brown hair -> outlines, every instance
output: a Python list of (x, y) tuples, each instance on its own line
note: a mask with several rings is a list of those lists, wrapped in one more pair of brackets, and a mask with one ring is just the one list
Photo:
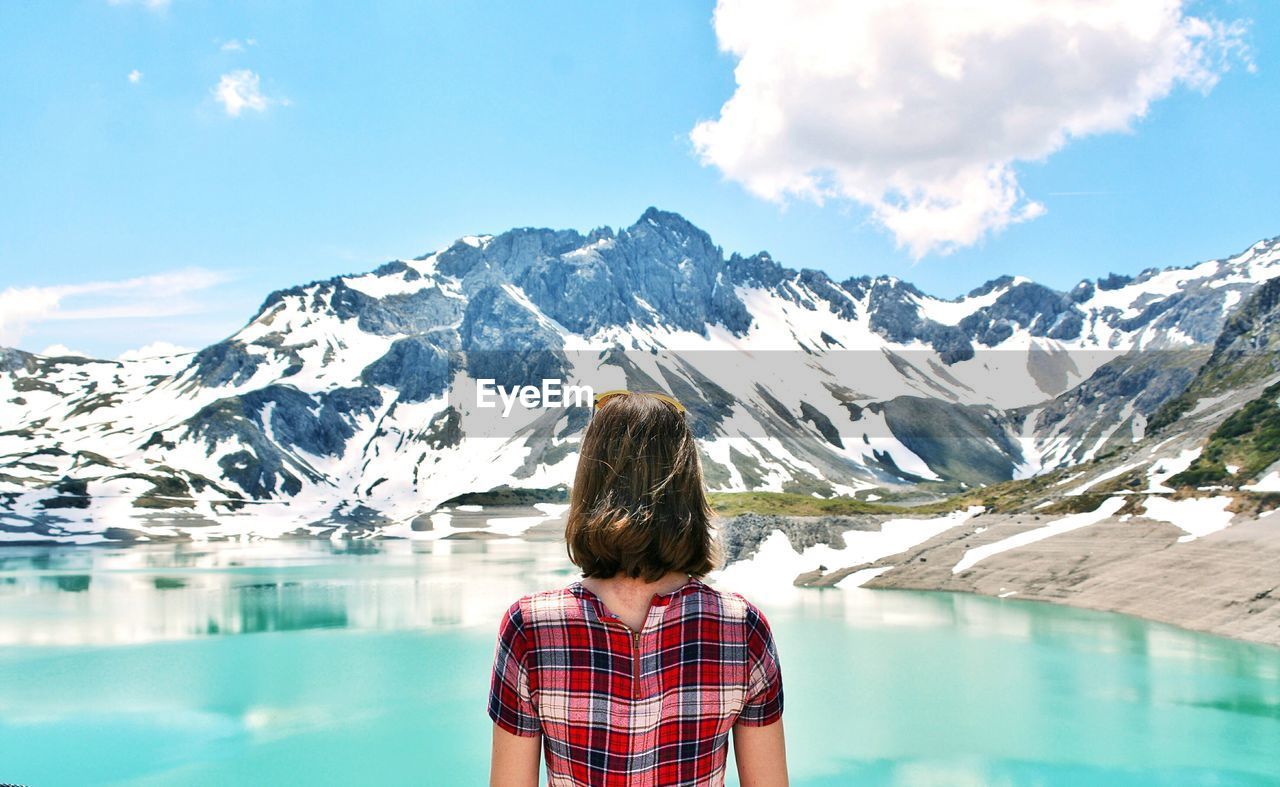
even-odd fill
[(566, 526), (566, 541), (570, 560), (582, 569), (583, 577), (611, 578), (617, 574), (653, 581), (674, 570), (700, 578), (715, 567), (716, 549), (710, 530), (712, 512), (705, 493), (696, 442), (684, 415), (669, 403), (637, 392), (606, 398), (591, 417), (583, 437)]

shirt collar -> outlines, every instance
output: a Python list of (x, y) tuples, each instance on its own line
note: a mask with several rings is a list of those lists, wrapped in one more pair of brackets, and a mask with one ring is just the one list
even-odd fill
[[(690, 576), (686, 584), (666, 593), (654, 593), (651, 600), (651, 606), (667, 606), (676, 599), (695, 592), (706, 585), (696, 577)], [(607, 616), (611, 618), (616, 617), (608, 612), (601, 599), (583, 585), (580, 580), (575, 580), (570, 586), (570, 591), (581, 598), (587, 599), (592, 605), (597, 618)]]

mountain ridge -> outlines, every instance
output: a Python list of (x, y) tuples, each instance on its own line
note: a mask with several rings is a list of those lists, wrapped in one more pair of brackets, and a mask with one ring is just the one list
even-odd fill
[[(957, 299), (940, 300), (893, 276), (833, 278), (818, 269), (787, 269), (766, 253), (728, 255), (685, 217), (651, 208), (630, 227), (589, 231), (519, 228), (495, 235), (465, 236), (437, 252), (271, 292), (241, 330), (192, 354), (134, 361), (46, 358), (18, 350), (0, 351), (0, 408), (18, 428), (0, 434), (0, 529), (41, 537), (95, 535), (93, 519), (109, 509), (145, 537), (223, 537), (236, 533), (440, 536), (422, 518), (450, 498), (500, 487), (554, 487), (570, 480), (582, 410), (524, 413), (518, 422), (498, 423), (467, 403), (482, 377), (513, 385), (550, 377), (599, 379), (613, 387), (660, 387), (677, 393), (694, 414), (709, 484), (716, 489), (768, 489), (826, 496), (929, 483), (960, 489), (1085, 461), (1116, 440), (1141, 440), (1145, 417), (1185, 387), (1197, 354), (1215, 341), (1228, 314), (1262, 282), (1280, 274), (1280, 240), (1261, 241), (1234, 257), (1087, 281), (1064, 293), (1015, 276), (997, 277)], [(1155, 350), (1181, 362), (1158, 365), (1159, 395), (1122, 374), (1100, 375), (1111, 363), (1150, 364)], [(1058, 399), (1088, 389), (1089, 408)]]
[[(987, 280), (959, 296), (944, 298), (927, 293), (912, 283), (890, 274), (863, 274), (839, 280), (821, 268), (804, 267), (794, 268), (782, 265), (766, 249), (747, 255), (733, 251), (724, 260), (727, 266), (743, 271), (742, 280), (775, 287), (788, 280), (798, 278), (806, 282), (831, 284), (861, 290), (877, 287), (892, 289), (945, 304), (961, 304), (966, 300), (986, 295), (1001, 287), (1029, 287), (1036, 291), (1078, 302), (1084, 299), (1084, 293), (1116, 290), (1128, 285), (1141, 284), (1162, 273), (1189, 270), (1205, 264), (1239, 257), (1254, 249), (1280, 247), (1280, 236), (1261, 239), (1235, 255), (1188, 264), (1146, 267), (1134, 274), (1112, 272), (1096, 279), (1082, 279), (1070, 289), (1058, 290), (1019, 275), (1003, 274)], [(476, 248), (475, 244), (507, 236), (548, 235), (564, 240), (577, 239), (579, 246), (616, 238), (620, 234), (649, 223), (676, 232), (683, 231), (723, 257), (723, 248), (713, 243), (709, 235), (680, 214), (649, 206), (635, 223), (616, 232), (610, 225), (601, 225), (584, 234), (577, 230), (527, 226), (512, 228), (496, 235), (464, 235), (442, 249), (412, 258), (411, 262), (422, 262), (443, 254)], [(341, 281), (366, 276), (408, 272), (416, 278), (418, 274), (402, 259), (394, 259), (365, 272), (354, 271), (275, 290), (268, 294), (249, 322), (285, 298), (320, 285), (338, 285)], [(14, 347), (0, 347), (39, 356), (37, 352)], [(104, 361), (111, 359), (83, 356)], [(892, 326), (885, 324), (886, 330), (893, 331)]]

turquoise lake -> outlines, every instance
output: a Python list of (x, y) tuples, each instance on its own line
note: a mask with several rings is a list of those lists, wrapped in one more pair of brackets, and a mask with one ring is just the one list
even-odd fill
[[(0, 550), (0, 781), (27, 785), (486, 784), (491, 724), (484, 710), (498, 617), (511, 600), (531, 590), (561, 586), (577, 578), (557, 542), (499, 541), (241, 543)], [(759, 601), (773, 625), (783, 667), (789, 763), (795, 785), (891, 784), (896, 785), (1280, 784), (1280, 650), (1205, 636), (1131, 618), (1042, 604), (939, 593), (831, 589), (793, 592)]]

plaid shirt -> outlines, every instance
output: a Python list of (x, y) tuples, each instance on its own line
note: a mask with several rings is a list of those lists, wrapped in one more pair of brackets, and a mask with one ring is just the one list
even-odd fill
[(783, 703), (781, 673), (771, 630), (762, 612), (738, 594), (718, 591), (693, 577), (686, 585), (668, 594), (655, 594), (641, 632), (632, 632), (578, 581), (562, 589), (524, 596), (507, 610), (500, 625), (488, 710), (495, 723), (515, 735), (543, 735), (549, 785), (588, 785), (594, 787), (723, 784), (729, 733), (734, 724), (764, 726), (780, 719)]

